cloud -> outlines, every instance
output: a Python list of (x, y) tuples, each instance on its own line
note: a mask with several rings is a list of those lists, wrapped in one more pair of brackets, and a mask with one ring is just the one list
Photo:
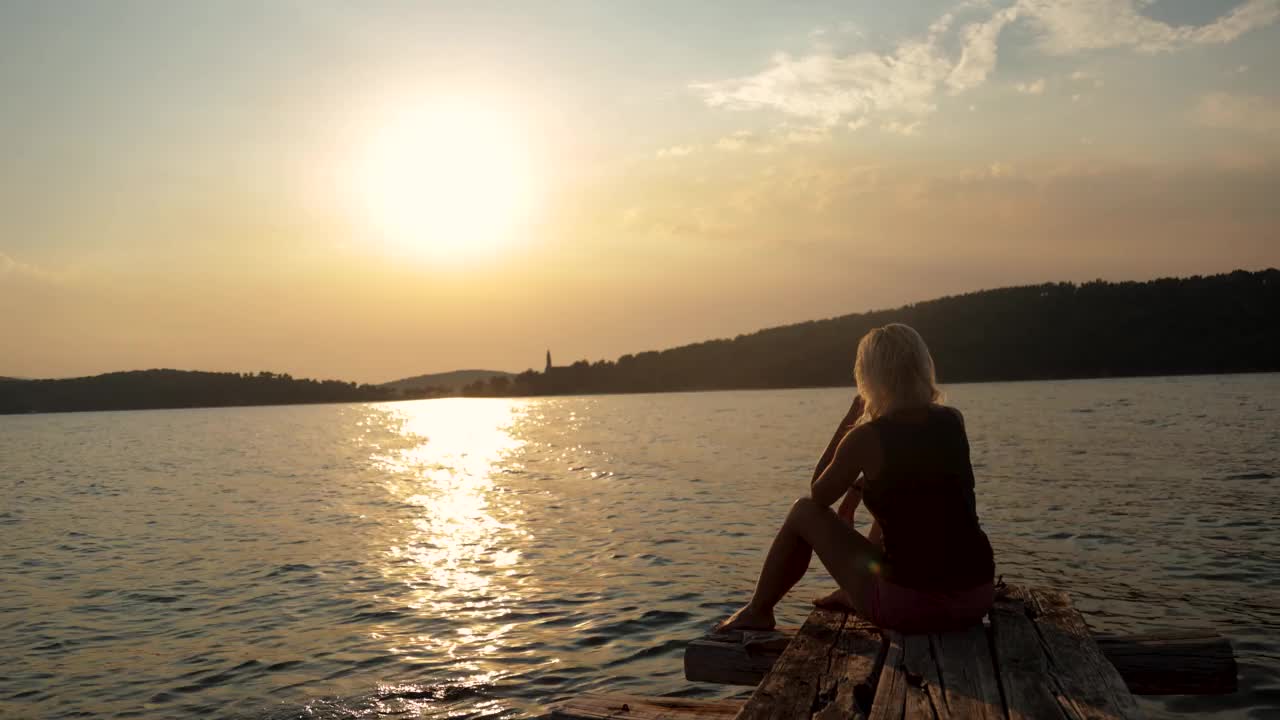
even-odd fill
[(773, 57), (770, 67), (754, 75), (717, 82), (692, 85), (709, 106), (737, 111), (771, 109), (827, 128), (877, 112), (894, 112), (921, 115), (934, 111), (935, 92), (952, 67), (931, 39), (903, 41), (892, 53), (861, 52), (842, 56), (826, 50), (803, 56), (780, 53)]
[(1023, 94), (1042, 95), (1046, 87), (1046, 83), (1045, 79), (1041, 78), (1029, 83), (1019, 83), (1015, 85), (1016, 91)]
[[(967, 0), (932, 23), (923, 35), (904, 39), (886, 52), (860, 51), (841, 54), (823, 45), (806, 54), (777, 53), (758, 74), (690, 85), (708, 106), (735, 111), (772, 110), (823, 128), (845, 127), (860, 128), (876, 115), (899, 118), (904, 115), (922, 117), (935, 111), (940, 92), (958, 95), (984, 85), (997, 66), (1000, 39), (1006, 28), (1017, 25), (1031, 31), (1041, 52), (1063, 56), (1098, 49), (1125, 48), (1143, 52), (1168, 52), (1195, 45), (1226, 44), (1249, 32), (1280, 20), (1280, 0), (1248, 0), (1207, 24), (1199, 26), (1175, 26), (1142, 13), (1151, 0), (1018, 0), (995, 10), (989, 0)], [(1101, 87), (1102, 80), (1079, 70), (1071, 79)], [(955, 31), (957, 12), (981, 17)], [(1037, 86), (1038, 80), (1021, 91), (1038, 94)], [(911, 125), (905, 121), (891, 120), (884, 125)]]
[(1103, 79), (1094, 73), (1082, 70), (1077, 70), (1070, 75), (1070, 79), (1074, 82), (1079, 83), (1090, 83), (1096, 88), (1100, 88), (1105, 84)]
[(1017, 9), (1038, 34), (1041, 49), (1052, 55), (1067, 55), (1082, 51), (1112, 48), (1131, 48), (1144, 52), (1172, 51), (1185, 46), (1229, 43), (1249, 31), (1269, 25), (1280, 19), (1280, 0), (1248, 0), (1230, 12), (1203, 26), (1174, 26), (1143, 14), (1140, 10), (1149, 0), (1018, 0)]
[(918, 121), (908, 123), (900, 121), (891, 121), (880, 125), (883, 131), (904, 136), (913, 136), (918, 135), (922, 122)]
[(741, 130), (720, 139), (716, 142), (715, 147), (720, 150), (733, 152), (745, 149), (754, 137), (754, 132), (747, 130)]
[(830, 129), (825, 126), (802, 126), (783, 126), (782, 131), (782, 138), (788, 144), (810, 144), (824, 141), (830, 138)]
[(53, 275), (32, 265), (20, 262), (9, 256), (0, 252), (0, 276), (6, 276), (11, 275), (28, 277), (43, 280), (53, 279)]
[(0, 251), (0, 281), (11, 279), (16, 282), (34, 283), (58, 286), (79, 280), (82, 276), (80, 270), (74, 267), (56, 270), (52, 270), (20, 261)]
[(1225, 44), (1233, 41), (1247, 32), (1270, 25), (1280, 19), (1280, 0), (1249, 0), (1215, 22), (1191, 31), (1191, 42), (1198, 44)]
[(1244, 95), (1235, 95), (1224, 93), (1211, 93), (1200, 98), (1192, 113), (1194, 121), (1203, 126), (1217, 129), (1241, 131), (1248, 133), (1263, 135), (1280, 135), (1280, 98), (1275, 97)]
[(963, 31), (964, 43), (960, 58), (947, 77), (947, 84), (954, 95), (981, 85), (996, 66), (999, 36), (1005, 27), (1017, 19), (1019, 10), (1017, 5), (998, 12), (985, 22), (968, 24)]
[(740, 130), (719, 139), (715, 144), (716, 149), (727, 152), (740, 152), (769, 153), (777, 149), (775, 144), (769, 141), (750, 130)]
[(995, 161), (986, 166), (959, 171), (952, 177), (946, 179), (950, 182), (963, 183), (988, 182), (998, 180), (1010, 181), (1021, 178), (1021, 174), (1013, 164), (1001, 161)]
[(691, 145), (679, 145), (658, 150), (656, 154), (658, 158), (674, 158), (687, 156), (697, 151), (698, 147)]
[(739, 130), (717, 140), (713, 145), (715, 149), (725, 152), (741, 152), (759, 154), (765, 154), (777, 151), (789, 145), (813, 144), (829, 140), (831, 129), (823, 125), (799, 124), (784, 124), (763, 133), (747, 130)]

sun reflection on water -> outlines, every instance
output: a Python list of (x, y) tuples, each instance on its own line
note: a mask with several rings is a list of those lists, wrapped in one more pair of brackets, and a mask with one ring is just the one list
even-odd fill
[(529, 536), (519, 519), (522, 513), (518, 499), (494, 479), (519, 469), (511, 455), (524, 444), (512, 432), (528, 409), (526, 400), (445, 399), (385, 405), (387, 427), (396, 431), (396, 442), (377, 448), (370, 459), (385, 473), (387, 491), (409, 512), (403, 534), (385, 551), (384, 575), (411, 588), (411, 606), (426, 619), (445, 618), (465, 625), (448, 634), (418, 635), (398, 651), (410, 655), (459, 660), (454, 670), (482, 683), (493, 680), (493, 669), (474, 661), (499, 650), (511, 624), (501, 622), (529, 588), (532, 577), (520, 571), (521, 545)]

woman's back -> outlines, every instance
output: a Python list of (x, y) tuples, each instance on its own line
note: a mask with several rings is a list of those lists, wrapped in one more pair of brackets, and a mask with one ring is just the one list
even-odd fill
[(904, 587), (933, 591), (963, 591), (994, 579), (993, 551), (979, 524), (975, 503), (974, 482), (967, 436), (959, 413), (949, 408), (932, 405), (920, 415), (883, 416), (871, 422), (878, 434), (882, 457), (879, 471), (864, 484), (864, 502), (880, 524), (885, 541), (885, 578)]

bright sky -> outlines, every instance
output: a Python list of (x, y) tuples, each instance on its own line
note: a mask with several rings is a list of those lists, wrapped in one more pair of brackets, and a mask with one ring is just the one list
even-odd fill
[(1141, 279), (1280, 266), (1280, 0), (963, 0), (944, 2), (577, 1), (429, 3), (314, 0), (98, 2), (21, 0), (0, 4), (0, 375), (55, 377), (148, 367), (279, 372), (374, 382), (454, 368), (538, 368), (548, 346), (558, 362), (596, 359), (996, 286), (1058, 280)]

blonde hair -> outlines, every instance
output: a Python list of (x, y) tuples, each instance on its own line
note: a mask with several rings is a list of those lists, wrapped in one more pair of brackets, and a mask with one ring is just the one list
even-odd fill
[(861, 340), (856, 351), (855, 380), (858, 392), (863, 399), (864, 409), (856, 424), (861, 425), (900, 409), (928, 406), (943, 399), (943, 394), (937, 386), (934, 363), (926, 343), (917, 331), (907, 325), (895, 323), (869, 331)]

